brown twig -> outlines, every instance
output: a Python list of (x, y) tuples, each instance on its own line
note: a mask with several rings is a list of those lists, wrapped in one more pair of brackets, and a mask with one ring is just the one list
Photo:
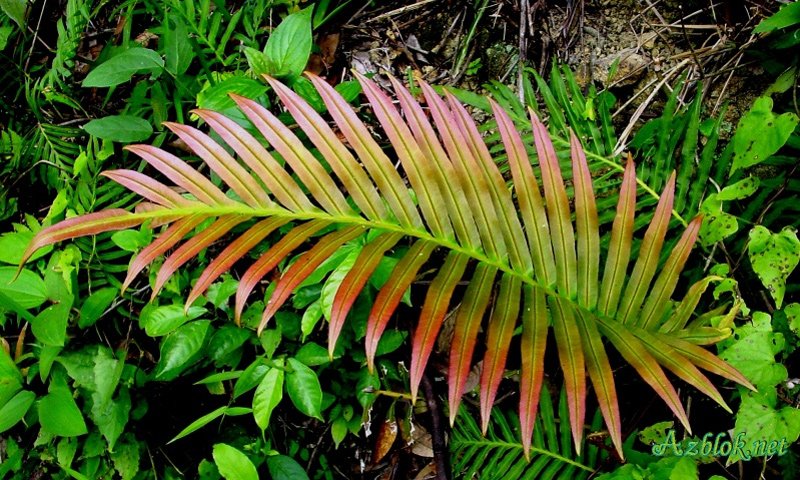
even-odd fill
[(422, 378), (421, 384), (431, 419), (430, 430), (434, 455), (434, 460), (436, 467), (436, 480), (449, 480), (450, 476), (449, 458), (445, 440), (441, 413), (439, 409), (439, 405), (430, 380), (426, 374)]

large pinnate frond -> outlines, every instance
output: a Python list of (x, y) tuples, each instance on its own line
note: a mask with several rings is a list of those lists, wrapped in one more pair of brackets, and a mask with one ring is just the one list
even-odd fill
[[(290, 296), (293, 290), (342, 245), (357, 238), (367, 243), (333, 298), (329, 336), (331, 353), (350, 309), (384, 255), (401, 245), (409, 245), (375, 298), (366, 331), (367, 364), (372, 368), (377, 345), (402, 297), (431, 258), (444, 258), (427, 289), (412, 342), (411, 393), (415, 396), (443, 322), (456, 297), (461, 297), (449, 356), (450, 408), (454, 419), (482, 330), (486, 344), (480, 385), (482, 427), (486, 428), (518, 322), (521, 326), (520, 420), (523, 450), (529, 452), (541, 392), (548, 332), (551, 326), (565, 381), (565, 403), (576, 451), (582, 446), (588, 377), (614, 445), (621, 455), (621, 424), (614, 379), (603, 339), (607, 339), (689, 428), (686, 413), (663, 367), (728, 408), (699, 368), (753, 388), (741, 374), (700, 346), (725, 336), (727, 331), (689, 322), (701, 295), (714, 277), (692, 285), (682, 302), (671, 299), (698, 232), (699, 219), (692, 221), (663, 265), (659, 265), (672, 211), (674, 176), (669, 181), (633, 259), (636, 182), (632, 160), (624, 169), (616, 215), (606, 249), (601, 246), (593, 181), (578, 137), (571, 138), (572, 172), (562, 171), (545, 125), (530, 111), (537, 169), (533, 169), (528, 147), (505, 112), (492, 102), (497, 129), (508, 161), (510, 179), (503, 177), (469, 113), (449, 94), (443, 99), (426, 83), (419, 83), (427, 112), (398, 81), (392, 79), (400, 110), (373, 81), (357, 76), (394, 152), (385, 153), (344, 98), (322, 80), (309, 74), (341, 134), (342, 140), (319, 114), (291, 90), (273, 79), (267, 80), (310, 143), (326, 158), (323, 165), (299, 137), (272, 113), (251, 99), (232, 97), (266, 143), (220, 113), (204, 110), (195, 112), (222, 140), (219, 144), (197, 128), (167, 124), (223, 183), (221, 187), (188, 163), (161, 149), (144, 145), (127, 147), (173, 183), (177, 189), (139, 172), (118, 169), (105, 174), (147, 200), (135, 213), (115, 209), (69, 219), (40, 231), (26, 251), (26, 259), (43, 246), (68, 239), (136, 226), (145, 222), (164, 227), (160, 235), (132, 260), (125, 286), (161, 254), (167, 256), (156, 278), (154, 296), (176, 270), (213, 244), (241, 230), (204, 269), (188, 296), (187, 306), (197, 299), (211, 284), (279, 228), (287, 232), (254, 261), (240, 279), (235, 308), (237, 322), (254, 287), (291, 254), (300, 254), (277, 282), (258, 328), (259, 333)], [(570, 203), (566, 182), (573, 185), (574, 201)]]

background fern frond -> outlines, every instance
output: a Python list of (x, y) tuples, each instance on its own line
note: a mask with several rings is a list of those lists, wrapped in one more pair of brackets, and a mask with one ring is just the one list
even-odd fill
[[(461, 406), (450, 436), (450, 448), (454, 478), (469, 480), (499, 480), (520, 479), (533, 480), (541, 478), (557, 479), (587, 479), (608, 454), (606, 450), (585, 441), (580, 456), (574, 453), (569, 425), (569, 416), (566, 398), (566, 391), (562, 389), (554, 395), (546, 386), (541, 393), (539, 413), (536, 418), (536, 427), (529, 455), (525, 455), (525, 449), (520, 440), (520, 429), (519, 418), (515, 413), (499, 408), (493, 408), (485, 435), (467, 406)], [(596, 411), (591, 427), (593, 433), (602, 426), (602, 416)], [(554, 406), (553, 395), (557, 400)]]

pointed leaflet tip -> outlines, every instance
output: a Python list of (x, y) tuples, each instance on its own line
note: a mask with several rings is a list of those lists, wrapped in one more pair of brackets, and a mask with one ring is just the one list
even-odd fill
[(124, 209), (111, 209), (79, 216), (67, 219), (49, 227), (43, 228), (34, 236), (22, 256), (17, 271), (21, 271), (22, 267), (38, 249), (61, 241), (111, 231), (125, 229), (142, 224), (148, 218), (132, 214)]
[(520, 427), (523, 449), (526, 455), (529, 455), (532, 437), (540, 400), (544, 373), (544, 356), (546, 351), (549, 319), (544, 292), (529, 285), (523, 285), (524, 300), (522, 314), (522, 332), (520, 344), (521, 356), (520, 401), (519, 407)]
[[(463, 395), (472, 362), (472, 358), (482, 320), (491, 298), (493, 282), (497, 272), (497, 268), (478, 263), (464, 295), (464, 299), (456, 314), (454, 330), (450, 350), (448, 376), (449, 389), (448, 396), (450, 407), (450, 416), (451, 426), (455, 419), (461, 399)], [(429, 335), (431, 346), (438, 332), (438, 327), (433, 328)], [(498, 307), (500, 311), (506, 311), (507, 305), (502, 308)], [(412, 358), (412, 372), (416, 371), (413, 366)], [(511, 292), (504, 291), (505, 296)], [(482, 388), (489, 387), (483, 383)], [(504, 282), (507, 290), (509, 286)], [(484, 370), (488, 367), (484, 363)], [(428, 362), (426, 357), (423, 362)]]
[(312, 220), (294, 228), (282, 238), (249, 267), (240, 280), (236, 293), (234, 311), (236, 324), (239, 325), (245, 302), (252, 291), (261, 279), (295, 249), (308, 239), (313, 234), (330, 224), (322, 220)]
[(501, 279), (500, 289), (489, 321), (486, 348), (480, 382), (480, 395), (482, 431), (485, 436), (489, 423), (491, 410), (504, 372), (510, 344), (515, 328), (520, 308), (522, 283), (520, 279), (504, 274)]

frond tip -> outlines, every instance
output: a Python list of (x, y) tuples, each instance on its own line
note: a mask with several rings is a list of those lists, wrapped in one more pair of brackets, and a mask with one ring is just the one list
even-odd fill
[[(545, 125), (531, 112), (532, 145), (528, 146), (505, 111), (491, 103), (513, 186), (511, 190), (473, 120), (451, 94), (442, 99), (429, 85), (419, 82), (430, 116), (403, 85), (391, 78), (401, 111), (372, 80), (356, 75), (393, 150), (393, 159), (379, 146), (355, 112), (336, 91), (319, 78), (309, 74), (343, 139), (298, 95), (272, 78), (267, 80), (309, 143), (303, 141), (271, 112), (251, 99), (232, 97), (261, 139), (221, 114), (201, 109), (195, 112), (221, 139), (220, 144), (196, 128), (174, 124), (166, 125), (191, 148), (222, 184), (215, 183), (191, 164), (159, 148), (140, 144), (128, 147), (174, 184), (173, 188), (137, 171), (117, 170), (104, 174), (150, 202), (140, 211), (110, 210), (68, 219), (39, 231), (27, 249), (23, 263), (40, 247), (73, 238), (134, 227), (148, 221), (164, 229), (131, 262), (124, 287), (159, 256), (167, 255), (154, 284), (154, 296), (176, 270), (222, 239), (235, 236), (204, 269), (187, 298), (188, 307), (219, 277), (280, 228), (284, 235), (255, 259), (240, 280), (234, 309), (237, 324), (249, 295), (267, 274), (294, 253), (300, 255), (279, 277), (257, 329), (259, 333), (303, 281), (345, 243), (357, 240), (362, 249), (335, 294), (330, 314), (329, 349), (332, 353), (348, 312), (385, 255), (400, 257), (375, 298), (366, 328), (367, 364), (372, 368), (379, 340), (405, 293), (431, 258), (445, 258), (427, 289), (412, 343), (411, 391), (414, 397), (453, 298), (463, 296), (450, 345), (450, 405), (455, 416), (485, 320), (486, 344), (480, 386), (482, 426), (485, 432), (517, 324), (521, 321), (520, 421), (524, 454), (529, 452), (542, 389), (547, 332), (552, 325), (565, 382), (564, 410), (569, 418), (576, 453), (582, 447), (588, 375), (615, 448), (622, 456), (620, 418), (616, 391), (603, 337), (611, 343), (689, 428), (687, 418), (676, 391), (663, 371), (665, 367), (726, 407), (701, 368), (752, 388), (740, 373), (689, 339), (722, 338), (727, 332), (687, 323), (710, 279), (698, 281), (683, 300), (672, 300), (676, 284), (696, 238), (699, 220), (692, 221), (663, 266), (659, 265), (672, 210), (674, 174), (665, 188), (634, 261), (632, 257), (637, 184), (632, 160), (626, 164), (615, 218), (607, 248), (602, 248), (592, 176), (578, 137), (571, 136), (571, 173), (563, 171)], [(572, 210), (564, 178), (571, 179), (575, 194)], [(326, 159), (323, 164), (310, 149), (312, 145)], [(536, 151), (536, 168), (528, 152)]]

